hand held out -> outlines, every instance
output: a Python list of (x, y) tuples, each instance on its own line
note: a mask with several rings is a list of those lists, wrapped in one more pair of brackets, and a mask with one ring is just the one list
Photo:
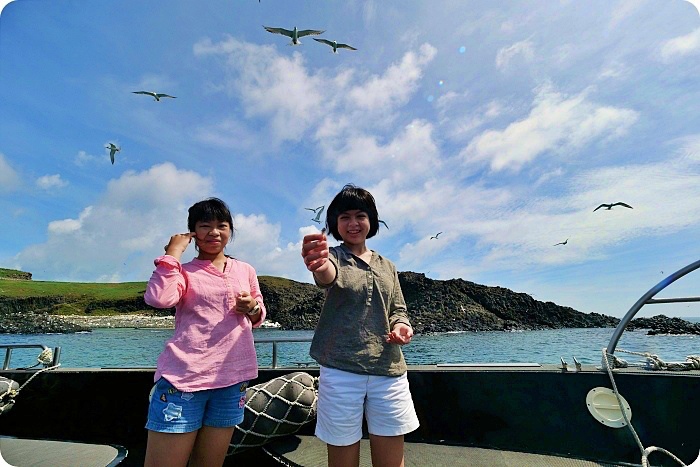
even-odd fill
[(301, 255), (308, 270), (312, 272), (316, 272), (323, 268), (328, 264), (329, 246), (328, 248), (327, 238), (324, 231), (320, 233), (306, 235), (303, 240)]

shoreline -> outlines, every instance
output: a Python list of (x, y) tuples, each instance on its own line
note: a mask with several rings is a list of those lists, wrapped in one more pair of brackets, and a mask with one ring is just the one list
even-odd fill
[(91, 329), (110, 328), (141, 328), (164, 329), (174, 329), (174, 316), (166, 316), (134, 315), (127, 314), (123, 315), (101, 316), (67, 315), (60, 315), (60, 318), (69, 323)]
[[(101, 316), (69, 315), (60, 315), (60, 318), (69, 323), (90, 329), (117, 328), (136, 328), (159, 329), (175, 329), (175, 320), (174, 316), (157, 316), (137, 314), (125, 314), (123, 315)], [(260, 328), (276, 329), (280, 329), (280, 324), (270, 321), (265, 321)]]

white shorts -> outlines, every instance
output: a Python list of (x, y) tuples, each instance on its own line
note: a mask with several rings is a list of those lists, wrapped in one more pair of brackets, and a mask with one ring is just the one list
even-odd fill
[(418, 428), (419, 424), (410, 393), (407, 375), (396, 377), (357, 374), (321, 366), (320, 371), (316, 426), (315, 434), (319, 439), (328, 444), (336, 446), (346, 446), (354, 444), (362, 438), (362, 427), (363, 415), (366, 416), (369, 434), (381, 436), (398, 436), (411, 432)]

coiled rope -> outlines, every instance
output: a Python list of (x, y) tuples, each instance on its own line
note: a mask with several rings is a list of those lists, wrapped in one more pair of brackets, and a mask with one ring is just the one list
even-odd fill
[(29, 384), (35, 377), (44, 372), (58, 368), (60, 364), (49, 366), (53, 361), (53, 352), (48, 348), (42, 350), (42, 351), (37, 358), (37, 363), (29, 367), (21, 369), (25, 370), (33, 368), (41, 364), (45, 366), (45, 367), (37, 371), (29, 378), (17, 389), (12, 389), (12, 384), (8, 384), (8, 388), (4, 392), (0, 393), (0, 414), (2, 414), (14, 405), (15, 401), (21, 390)]
[[(686, 464), (671, 452), (663, 448), (652, 446), (645, 448), (630, 421), (627, 415), (613, 376), (611, 365), (612, 360), (612, 366), (620, 365), (616, 367), (627, 367), (628, 363), (623, 360), (617, 358), (613, 355), (607, 353), (607, 349), (603, 348), (603, 360), (608, 374), (619, 406), (623, 417), (637, 444), (641, 452), (642, 456), (641, 462), (643, 467), (649, 467), (648, 457), (652, 452), (657, 451), (661, 452), (669, 456), (681, 466), (686, 466)], [(652, 361), (657, 361), (668, 366), (655, 355), (628, 351), (618, 349), (617, 351), (644, 356), (648, 358), (655, 357)], [(692, 358), (691, 363), (695, 362), (700, 362), (700, 357), (696, 356), (691, 356), (686, 358)]]

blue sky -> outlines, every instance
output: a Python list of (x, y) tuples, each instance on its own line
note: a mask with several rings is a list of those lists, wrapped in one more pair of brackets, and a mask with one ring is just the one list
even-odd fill
[[(17, 0), (6, 5), (0, 16), (0, 195), (0, 266), (32, 272), (35, 280), (118, 282), (147, 280), (170, 235), (186, 231), (186, 209), (209, 195), (223, 198), (234, 211), (236, 235), (228, 253), (251, 263), (260, 274), (311, 282), (300, 258), (301, 237), (320, 228), (306, 208), (327, 205), (343, 184), (354, 183), (372, 191), (386, 225), (368, 246), (394, 261), (400, 271), (417, 271), (439, 280), (457, 278), (511, 289), (582, 311), (621, 316), (654, 284), (700, 256), (700, 13), (685, 0), (575, 1), (289, 1)], [(333, 55), (331, 48), (305, 36), (300, 46), (289, 46), (290, 38), (266, 32), (262, 26), (326, 30), (320, 37), (356, 46)], [(700, 307), (684, 305), (647, 306), (640, 315), (700, 316)], [(693, 274), (664, 291), (663, 296), (698, 296)], [(635, 209), (592, 210), (601, 203), (628, 202)], [(177, 97), (157, 102), (137, 90), (164, 92)], [(122, 148), (112, 166), (106, 146), (111, 142)]]

